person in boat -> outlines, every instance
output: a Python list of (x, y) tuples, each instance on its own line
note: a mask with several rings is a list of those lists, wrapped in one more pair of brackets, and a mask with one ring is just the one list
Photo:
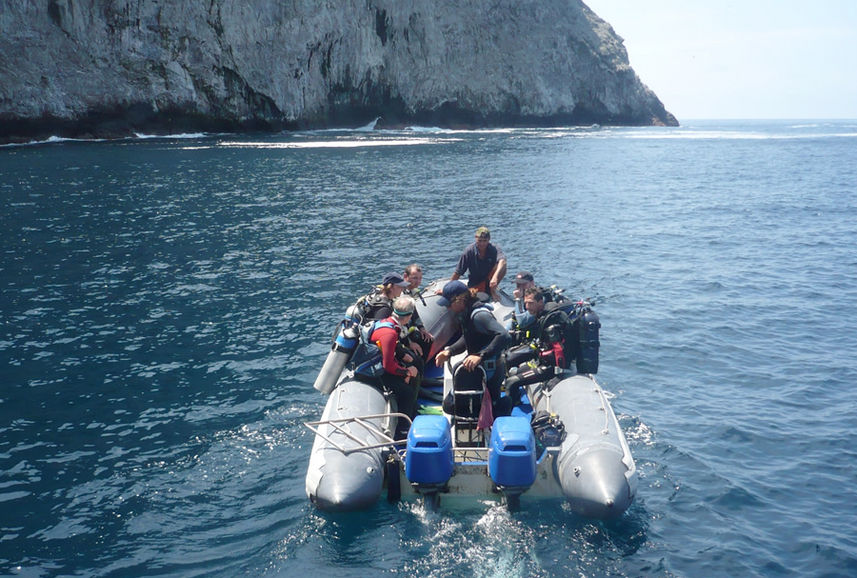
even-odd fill
[(527, 326), (519, 326), (519, 330), (523, 336), (523, 342), (535, 345), (538, 350), (540, 359), (548, 361), (548, 365), (555, 365), (567, 369), (573, 359), (572, 340), (567, 338), (572, 330), (572, 323), (565, 311), (561, 308), (561, 304), (554, 301), (546, 302), (544, 290), (538, 287), (531, 287), (524, 292), (524, 305), (530, 317), (530, 321)]
[(532, 321), (531, 315), (527, 311), (523, 304), (524, 292), (528, 289), (535, 286), (534, 277), (529, 271), (521, 271), (515, 277), (516, 288), (513, 292), (513, 296), (515, 303), (515, 307), (512, 318), (507, 322), (506, 329), (510, 331), (514, 331), (523, 326), (528, 326)]
[(517, 307), (517, 312), (521, 313), (525, 312), (523, 305), (523, 300), (524, 292), (528, 289), (535, 286), (534, 278), (531, 272), (525, 271), (520, 271), (515, 277), (516, 288), (513, 292), (513, 296)]
[(398, 273), (390, 272), (383, 277), (381, 285), (375, 287), (372, 292), (363, 298), (364, 304), (364, 310), (363, 317), (364, 321), (384, 319), (390, 315), (393, 309), (393, 300), (400, 296), (409, 285)]
[[(553, 285), (547, 288), (536, 285), (533, 275), (526, 271), (521, 271), (515, 277), (516, 288), (513, 292), (515, 307), (512, 318), (507, 324), (507, 330), (513, 333), (528, 329), (535, 323), (535, 319), (524, 305), (524, 293), (531, 288), (537, 289), (541, 296), (541, 303), (546, 304), (553, 303), (566, 313), (570, 315), (574, 307), (574, 302), (565, 296), (563, 290)], [(515, 339), (516, 343), (521, 340)]]
[[(415, 309), (409, 324), (409, 329), (414, 328), (415, 330), (411, 332), (411, 340), (417, 343), (421, 349), (425, 360), (431, 348), (431, 345), (434, 339), (432, 335), (425, 327), (416, 309)], [(419, 289), (423, 276), (422, 267), (418, 264), (414, 263), (406, 267), (402, 278), (410, 285), (404, 289), (403, 294), (422, 300), (421, 293)], [(424, 299), (422, 304), (425, 305)]]
[(462, 281), (452, 280), (444, 286), (439, 304), (448, 308), (455, 313), (461, 327), (462, 337), (439, 352), (435, 358), (435, 363), (439, 366), (446, 362), (451, 356), (467, 351), (467, 355), (462, 363), (465, 370), (473, 371), (481, 365), (485, 371), (487, 380), (486, 386), (491, 398), (494, 416), (507, 415), (511, 410), (506, 397), (501, 401), (501, 385), (505, 374), (501, 361), (501, 353), (509, 344), (509, 334), (493, 315), (491, 305), (484, 303), (478, 299), (476, 288), (468, 288)]
[(423, 274), (421, 266), (414, 262), (406, 267), (403, 274), (403, 279), (409, 283), (409, 285), (405, 290), (406, 293), (415, 297), (422, 282)]
[(409, 296), (401, 295), (394, 300), (391, 315), (375, 324), (368, 338), (380, 350), (383, 373), (380, 377), (381, 382), (385, 388), (393, 392), (396, 398), (399, 412), (407, 415), (412, 419), (416, 416), (417, 401), (423, 366), (420, 356), (410, 348), (407, 338), (407, 325), (415, 309), (415, 301)]
[(468, 273), (468, 287), (476, 289), (481, 292), (489, 293), (496, 298), (496, 292), (500, 282), (506, 275), (506, 256), (500, 248), (490, 242), (490, 230), (484, 226), (480, 226), (475, 233), (475, 241), (464, 250), (450, 280), (458, 280), (463, 274)]
[(562, 304), (555, 301), (548, 301), (546, 296), (549, 292), (540, 287), (532, 286), (524, 292), (523, 301), (527, 314), (522, 324), (515, 330), (509, 332), (515, 345), (506, 350), (503, 355), (504, 367), (508, 376), (505, 381), (507, 395), (513, 407), (521, 401), (526, 385), (545, 380), (552, 376), (554, 367), (568, 369), (575, 357), (577, 343), (573, 336), (574, 327), (568, 315), (562, 308)]

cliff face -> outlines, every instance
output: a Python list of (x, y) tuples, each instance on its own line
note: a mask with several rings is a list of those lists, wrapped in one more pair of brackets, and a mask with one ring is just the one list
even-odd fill
[(631, 69), (621, 39), (579, 0), (20, 0), (0, 3), (0, 138), (29, 137), (51, 134), (112, 136), (137, 131), (276, 129), (360, 125), (380, 116), (386, 126), (411, 123), (463, 126), (533, 124), (677, 124), (674, 118)]

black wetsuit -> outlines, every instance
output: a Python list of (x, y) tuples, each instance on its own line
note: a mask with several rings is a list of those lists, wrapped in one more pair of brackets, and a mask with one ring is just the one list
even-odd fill
[(491, 395), (496, 415), (504, 415), (508, 413), (508, 409), (500, 402), (501, 386), (505, 372), (500, 366), (500, 354), (509, 345), (510, 339), (508, 332), (494, 317), (489, 306), (479, 303), (463, 314), (462, 323), (462, 337), (455, 343), (449, 346), (450, 355), (455, 355), (466, 350), (468, 354), (479, 354), (482, 358), (482, 364), (485, 369), (488, 380), (486, 384)]

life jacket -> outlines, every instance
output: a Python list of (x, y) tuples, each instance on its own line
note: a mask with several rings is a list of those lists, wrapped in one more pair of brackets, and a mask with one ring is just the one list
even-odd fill
[(381, 291), (377, 286), (369, 293), (359, 298), (355, 304), (350, 308), (353, 320), (358, 323), (363, 323), (371, 320), (382, 319), (388, 315), (379, 315), (380, 310), (387, 308), (392, 312), (392, 301), (385, 295)]
[(381, 292), (375, 292), (367, 296), (365, 300), (364, 316), (364, 320), (378, 320), (386, 318), (391, 314), (393, 306), (391, 299)]
[(538, 327), (536, 335), (539, 345), (541, 360), (549, 365), (555, 365), (566, 369), (574, 357), (572, 333), (573, 325), (568, 316), (558, 303), (553, 302), (545, 306), (545, 311), (538, 321)]
[(384, 372), (382, 361), (382, 353), (376, 342), (371, 341), (371, 337), (375, 330), (384, 327), (394, 329), (400, 332), (400, 326), (385, 320), (374, 320), (360, 325), (360, 344), (353, 357), (354, 373), (371, 377), (380, 377)]

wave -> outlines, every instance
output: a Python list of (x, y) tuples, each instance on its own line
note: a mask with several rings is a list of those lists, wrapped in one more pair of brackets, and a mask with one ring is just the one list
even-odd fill
[(381, 129), (375, 128), (380, 117), (363, 127), (350, 129), (321, 129), (279, 134), (285, 141), (267, 140), (242, 141), (236, 140), (218, 142), (217, 146), (227, 147), (269, 149), (355, 148), (368, 147), (407, 146), (429, 144), (438, 145), (460, 142), (467, 136), (487, 135), (492, 136), (518, 136), (532, 138), (556, 138), (570, 136), (588, 135), (602, 130), (600, 125), (541, 128), (515, 127), (504, 127), (471, 129), (449, 128), (415, 125), (393, 129)]
[[(403, 132), (428, 133), (455, 134), (510, 134), (519, 133), (526, 134), (533, 133), (549, 134), (562, 133), (585, 133), (602, 130), (601, 125), (595, 124), (583, 126), (541, 127), (505, 127), (483, 128), (468, 129), (446, 128), (434, 126), (421, 126), (417, 125), (404, 127)], [(382, 132), (387, 129), (381, 129)]]
[[(445, 142), (456, 142), (460, 139), (430, 140), (421, 139), (420, 135), (512, 135), (519, 134), (524, 136), (554, 138), (561, 136), (587, 134), (602, 131), (602, 127), (598, 125), (557, 127), (502, 127), (467, 129), (461, 128), (447, 128), (435, 126), (411, 125), (399, 128), (376, 128), (382, 117), (377, 117), (365, 125), (354, 128), (331, 128), (279, 133), (279, 137), (298, 138), (315, 135), (329, 138), (336, 135), (361, 135), (363, 140), (355, 141), (341, 140), (337, 142), (320, 141), (300, 143), (252, 142), (220, 142), (218, 146), (241, 146), (251, 148), (340, 148), (367, 146), (387, 146), (425, 144), (441, 144)], [(236, 133), (213, 133), (199, 132), (164, 134), (150, 134), (137, 132), (130, 136), (112, 139), (108, 138), (79, 138), (52, 136), (45, 139), (18, 143), (0, 144), (0, 148), (9, 147), (36, 146), (72, 142), (93, 143), (150, 140), (197, 140), (219, 137), (241, 137)]]
[(200, 132), (195, 133), (182, 133), (162, 135), (153, 134), (135, 133), (134, 137), (129, 137), (123, 140), (132, 139), (139, 139), (143, 140), (152, 139), (167, 139), (171, 140), (176, 139), (197, 139), (206, 138), (213, 135), (208, 133)]
[[(396, 128), (377, 128), (381, 117), (377, 117), (370, 122), (357, 128), (332, 128), (280, 133), (271, 137), (288, 139), (290, 142), (260, 141), (239, 142), (240, 134), (195, 132), (168, 134), (136, 133), (132, 136), (115, 139), (95, 138), (77, 138), (52, 136), (42, 140), (2, 144), (0, 148), (48, 145), (75, 142), (95, 143), (146, 140), (199, 140), (216, 137), (233, 137), (235, 141), (219, 142), (216, 146), (256, 148), (344, 148), (433, 144), (442, 144), (459, 141), (458, 135), (518, 136), (529, 138), (591, 137), (642, 140), (780, 140), (847, 139), (857, 138), (857, 121), (747, 121), (702, 121), (677, 127), (604, 127), (600, 125), (552, 127), (503, 127), (470, 129), (415, 125)], [(303, 142), (296, 139), (309, 139)]]
[(501, 135), (519, 133), (541, 133), (545, 134), (575, 132), (573, 133), (600, 131), (603, 127), (597, 124), (580, 126), (540, 127), (502, 127), (480, 128), (452, 128), (436, 126), (410, 125), (394, 128), (378, 128), (377, 124), (382, 117), (378, 117), (371, 122), (363, 126), (355, 128), (336, 128), (316, 129), (293, 132), (283, 132), (284, 135), (329, 134), (333, 133), (338, 134), (371, 133), (377, 135), (400, 134), (469, 134), (473, 135), (484, 134), (494, 134)]
[(358, 148), (379, 147), (447, 144), (458, 140), (449, 138), (433, 138), (417, 137), (411, 138), (359, 139), (335, 140), (331, 141), (323, 140), (312, 140), (300, 142), (295, 142), (231, 141), (219, 142), (217, 146), (222, 147), (268, 149), (302, 149), (325, 148)]
[(369, 123), (355, 130), (359, 132), (363, 132), (374, 131), (376, 127), (378, 122), (382, 118), (379, 116)]
[[(116, 142), (144, 140), (195, 140), (217, 136), (217, 134), (197, 132), (195, 133), (157, 134), (133, 133), (135, 135), (111, 139), (109, 138), (82, 138), (51, 136), (45, 139), (14, 143), (10, 143), (0, 144), (0, 148), (23, 147), (59, 144), (70, 142), (87, 143)], [(227, 133), (217, 133), (222, 135)]]
[(103, 142), (109, 139), (88, 139), (52, 136), (51, 136), (45, 139), (14, 143), (10, 143), (0, 144), (0, 148), (24, 147), (69, 142)]
[(299, 134), (322, 134), (339, 133), (343, 134), (354, 133), (364, 133), (376, 131), (376, 127), (381, 117), (379, 116), (363, 126), (357, 127), (338, 127), (318, 129), (313, 129), (293, 132), (287, 131), (283, 131), (282, 135)]

